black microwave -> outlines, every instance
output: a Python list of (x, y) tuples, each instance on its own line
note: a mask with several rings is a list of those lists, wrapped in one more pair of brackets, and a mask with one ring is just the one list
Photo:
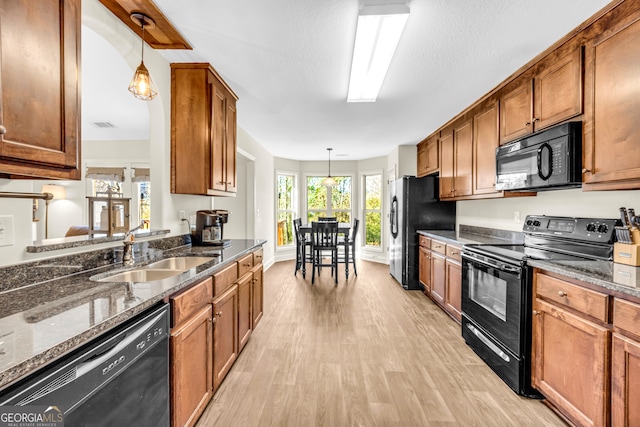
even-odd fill
[(525, 138), (502, 145), (496, 149), (496, 189), (504, 191), (538, 191), (576, 187), (580, 187), (582, 183), (582, 122), (568, 122), (533, 134)]

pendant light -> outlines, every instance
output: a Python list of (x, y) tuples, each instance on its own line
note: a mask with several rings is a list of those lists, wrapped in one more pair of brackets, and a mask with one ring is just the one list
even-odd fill
[(329, 154), (328, 171), (328, 176), (322, 181), (322, 185), (332, 187), (332, 186), (336, 186), (337, 184), (336, 180), (331, 176), (330, 165), (330, 157), (332, 149), (333, 148), (327, 148)]
[(155, 22), (149, 17), (140, 13), (134, 13), (130, 15), (133, 22), (142, 27), (142, 40), (141, 63), (137, 68), (133, 77), (129, 85), (128, 89), (136, 98), (147, 101), (152, 100), (158, 93), (154, 84), (144, 63), (144, 35), (145, 27), (150, 28), (155, 28)]

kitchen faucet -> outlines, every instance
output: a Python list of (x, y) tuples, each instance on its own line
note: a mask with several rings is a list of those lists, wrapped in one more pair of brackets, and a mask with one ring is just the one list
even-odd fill
[(137, 230), (144, 226), (144, 221), (140, 221), (142, 222), (136, 227), (126, 232), (123, 241), (124, 245), (123, 256), (123, 266), (130, 266), (134, 264), (132, 244), (134, 243), (135, 237), (132, 233)]

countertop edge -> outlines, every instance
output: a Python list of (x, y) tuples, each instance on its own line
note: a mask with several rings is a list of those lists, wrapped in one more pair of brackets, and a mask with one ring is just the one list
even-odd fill
[[(264, 245), (267, 240), (256, 240), (254, 244), (234, 256), (206, 269), (170, 288), (114, 316), (104, 320), (90, 327), (83, 332), (54, 345), (46, 350), (42, 351), (23, 361), (11, 366), (0, 372), (0, 391), (18, 382), (37, 370), (49, 364), (86, 344), (92, 339), (96, 338), (150, 308), (174, 294), (213, 274), (245, 255)], [(168, 250), (166, 255), (171, 255), (172, 251)]]

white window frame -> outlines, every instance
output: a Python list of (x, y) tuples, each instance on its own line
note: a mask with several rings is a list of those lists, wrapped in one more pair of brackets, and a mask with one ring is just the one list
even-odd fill
[[(360, 202), (362, 215), (361, 216), (359, 231), (360, 235), (359, 240), (360, 246), (368, 251), (382, 253), (385, 243), (384, 213), (385, 203), (385, 190), (384, 171), (381, 169), (377, 170), (367, 171), (361, 173), (360, 188)], [(381, 196), (381, 206), (379, 210), (366, 210), (366, 177), (377, 175), (380, 177), (381, 188), (380, 186)], [(366, 212), (379, 212), (381, 221), (380, 228), (380, 246), (372, 246), (366, 244)]]
[[(300, 186), (299, 183), (299, 175), (297, 172), (282, 170), (275, 170), (274, 183), (276, 191), (274, 193), (275, 219), (276, 222), (275, 227), (274, 246), (276, 251), (290, 250), (291, 248), (295, 246), (295, 240), (292, 244), (279, 246), (277, 243), (277, 232), (278, 234), (277, 220), (280, 212), (291, 212), (293, 220), (294, 219), (300, 216), (299, 199)], [(278, 195), (277, 186), (279, 176), (289, 176), (293, 177), (292, 200), (292, 210), (282, 210), (278, 209)]]

